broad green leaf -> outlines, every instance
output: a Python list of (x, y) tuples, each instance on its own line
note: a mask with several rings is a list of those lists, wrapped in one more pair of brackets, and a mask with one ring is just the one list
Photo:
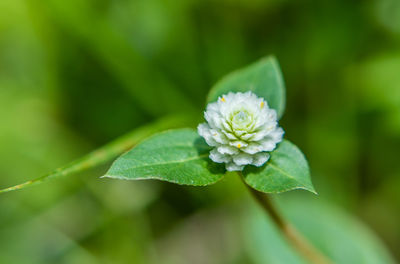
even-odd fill
[(277, 60), (272, 56), (263, 59), (242, 69), (233, 72), (222, 79), (213, 87), (209, 93), (207, 100), (209, 103), (217, 100), (219, 96), (232, 92), (242, 92), (251, 91), (267, 100), (269, 106), (277, 111), (279, 118), (283, 115), (285, 104), (285, 87), (281, 72)]
[(200, 136), (192, 129), (181, 129), (177, 130), (172, 130), (160, 133), (146, 140), (116, 160), (104, 177), (138, 180), (145, 179), (156, 179), (170, 182), (178, 184), (200, 186), (212, 184), (216, 182), (222, 178), (224, 173), (223, 165), (211, 162), (208, 157), (210, 148)]
[(277, 149), (271, 153), (271, 158), (263, 167), (259, 168), (247, 166), (243, 173), (244, 179), (247, 184), (256, 190), (267, 193), (278, 193), (296, 189), (304, 189), (314, 193), (316, 193), (311, 181), (308, 164), (302, 152), (293, 144), (286, 140), (280, 143)]

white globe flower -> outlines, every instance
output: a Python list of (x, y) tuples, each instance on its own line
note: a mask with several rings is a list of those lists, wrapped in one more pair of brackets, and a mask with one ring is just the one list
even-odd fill
[(257, 97), (253, 92), (240, 93), (233, 93), (231, 92), (218, 98), (218, 102), (209, 103), (204, 115), (207, 122), (203, 123), (198, 126), (198, 133), (204, 138), (208, 145), (214, 147), (211, 151), (209, 156), (212, 161), (219, 163), (225, 163), (227, 171), (242, 171), (245, 165), (253, 165), (259, 167), (265, 164), (270, 157), (269, 152), (275, 149), (277, 144), (282, 141), (284, 132), (282, 128), (278, 126), (276, 110), (269, 108), (267, 102), (262, 98)]

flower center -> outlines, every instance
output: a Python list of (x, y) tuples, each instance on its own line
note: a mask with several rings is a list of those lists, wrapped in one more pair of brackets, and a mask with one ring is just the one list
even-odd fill
[(233, 114), (232, 122), (239, 127), (245, 128), (248, 124), (252, 122), (252, 116), (245, 110), (241, 110), (236, 112)]
[(235, 115), (236, 122), (237, 121), (242, 122), (246, 121), (248, 116), (247, 113), (243, 112), (245, 111), (240, 111), (239, 113)]

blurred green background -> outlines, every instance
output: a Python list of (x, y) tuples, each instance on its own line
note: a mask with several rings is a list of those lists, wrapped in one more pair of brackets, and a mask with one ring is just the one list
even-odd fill
[[(0, 0), (0, 187), (6, 187), (39, 176), (84, 154), (135, 128), (172, 113), (193, 113), (193, 119), (200, 120), (208, 90), (223, 75), (269, 54), (275, 54), (280, 62), (287, 88), (287, 109), (281, 123), (290, 139), (304, 151), (310, 163), (313, 181), (320, 196), (298, 191), (274, 196), (285, 214), (308, 238), (337, 263), (393, 263), (400, 259), (400, 33), (400, 4), (399, 0), (334, 1), (237, 0)], [(283, 240), (268, 219), (250, 199), (245, 189), (235, 175), (229, 175), (215, 186), (200, 188), (186, 187), (158, 182), (134, 182), (99, 179), (107, 165), (77, 175), (57, 179), (29, 189), (0, 195), (0, 263), (146, 263), (181, 264), (305, 263)]]

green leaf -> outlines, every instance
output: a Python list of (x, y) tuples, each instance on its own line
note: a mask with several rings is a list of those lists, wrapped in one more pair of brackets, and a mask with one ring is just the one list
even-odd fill
[(189, 120), (189, 116), (183, 115), (175, 115), (160, 119), (152, 123), (139, 128), (134, 129), (133, 131), (115, 140), (72, 162), (49, 173), (42, 176), (8, 188), (0, 189), (0, 193), (8, 192), (23, 189), (38, 184), (42, 183), (52, 178), (71, 175), (100, 165), (113, 159), (133, 146), (148, 136), (160, 131), (167, 129), (179, 127), (183, 124), (192, 124), (192, 119)]
[(144, 179), (156, 179), (170, 182), (178, 184), (200, 186), (213, 184), (222, 178), (224, 173), (224, 169), (222, 165), (211, 162), (208, 157), (210, 148), (200, 136), (192, 129), (181, 129), (177, 130), (170, 130), (153, 136), (139, 144), (139, 145), (116, 160), (104, 177), (123, 179), (139, 180)]
[(268, 102), (269, 106), (277, 111), (279, 118), (283, 115), (285, 104), (285, 88), (284, 83), (278, 62), (272, 55), (268, 57), (264, 58), (259, 61), (244, 68), (233, 72), (222, 79), (213, 87), (209, 93), (207, 101), (212, 102), (217, 100), (219, 96), (232, 92), (241, 92), (252, 91), (257, 95), (264, 98)]
[(243, 171), (243, 176), (246, 183), (253, 188), (259, 191), (267, 193), (278, 193), (296, 189), (304, 189), (314, 193), (316, 193), (311, 181), (308, 164), (302, 152), (293, 144), (286, 140), (280, 143), (277, 149), (271, 153), (271, 158), (263, 167), (259, 168), (249, 166)]

